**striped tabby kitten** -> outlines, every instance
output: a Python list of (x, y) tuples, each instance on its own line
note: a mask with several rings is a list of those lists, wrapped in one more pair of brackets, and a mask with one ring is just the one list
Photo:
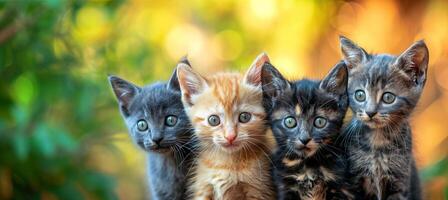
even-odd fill
[(425, 84), (429, 55), (427, 47), (423, 41), (419, 41), (414, 44), (398, 57), (385, 54), (374, 55), (366, 53), (366, 51), (345, 37), (341, 37), (340, 41), (344, 60), (348, 67), (349, 75), (348, 87), (349, 105), (354, 115), (348, 127), (344, 136), (351, 141), (348, 145), (350, 171), (353, 175), (354, 184), (359, 187), (359, 194), (361, 199), (421, 199), (421, 194), (418, 176), (412, 151), (412, 135), (408, 120), (410, 114), (416, 106)]
[(179, 82), (182, 90), (182, 98), (187, 114), (190, 118), (195, 129), (195, 134), (199, 140), (199, 146), (200, 150), (194, 175), (190, 187), (192, 199), (275, 199), (271, 184), (269, 153), (267, 130), (265, 119), (266, 115), (262, 103), (261, 72), (263, 63), (269, 59), (266, 55), (262, 54), (254, 62), (244, 77), (235, 73), (222, 73), (204, 78), (182, 63), (178, 65)]
[(342, 150), (336, 146), (334, 142), (339, 135), (348, 104), (346, 92), (347, 80), (347, 70), (344, 63), (340, 61), (322, 81), (312, 81), (306, 79), (292, 83), (288, 81), (270, 64), (265, 64), (263, 68), (262, 77), (265, 105), (268, 111), (273, 133), (277, 141), (278, 147), (274, 155), (274, 178), (277, 186), (279, 199), (350, 199), (351, 195), (346, 188), (345, 178), (346, 160)]

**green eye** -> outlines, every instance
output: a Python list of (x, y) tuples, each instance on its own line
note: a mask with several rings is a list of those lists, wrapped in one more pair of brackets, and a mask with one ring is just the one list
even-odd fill
[(321, 117), (317, 117), (314, 121), (314, 126), (318, 128), (322, 128), (327, 124), (327, 120), (325, 118)]
[(386, 104), (390, 104), (394, 102), (396, 98), (396, 97), (393, 93), (387, 92), (385, 93), (384, 93), (382, 97), (382, 101), (386, 103)]
[(284, 120), (284, 125), (289, 128), (293, 128), (297, 126), (297, 122), (295, 118), (291, 116), (287, 117)]
[(218, 126), (220, 123), (220, 118), (216, 115), (211, 115), (210, 117), (209, 115), (208, 122), (211, 126)]
[(168, 126), (172, 127), (172, 126), (176, 125), (177, 121), (177, 117), (173, 115), (170, 115), (166, 117), (165, 120), (165, 125)]
[(365, 92), (362, 90), (357, 90), (355, 93), (355, 99), (360, 102), (361, 102), (365, 101), (366, 97)]
[(140, 131), (146, 131), (148, 129), (148, 125), (146, 121), (142, 119), (138, 121), (137, 124), (137, 129)]
[(246, 112), (244, 112), (240, 114), (239, 117), (239, 122), (244, 123), (245, 123), (249, 122), (251, 118), (251, 114)]

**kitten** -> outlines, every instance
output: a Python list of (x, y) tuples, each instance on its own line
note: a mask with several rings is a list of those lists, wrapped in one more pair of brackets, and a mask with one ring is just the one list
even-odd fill
[(179, 82), (181, 87), (184, 106), (195, 130), (195, 134), (199, 140), (200, 151), (197, 160), (197, 164), (190, 188), (193, 199), (274, 199), (274, 195), (270, 173), (268, 130), (265, 119), (266, 115), (262, 104), (261, 67), (268, 59), (267, 55), (262, 54), (255, 61), (247, 72), (244, 77), (236, 73), (224, 73), (203, 77), (184, 64), (179, 64), (178, 68)]
[[(190, 138), (193, 133), (189, 120), (183, 109), (180, 90), (175, 70), (168, 83), (157, 83), (143, 87), (139, 87), (116, 76), (109, 76), (109, 80), (119, 104), (120, 110), (123, 118), (129, 130), (130, 135), (135, 143), (142, 149), (147, 152), (147, 170), (151, 199), (184, 199), (185, 185), (192, 158), (190, 149), (193, 142)], [(185, 65), (188, 66), (188, 61), (184, 60)]]
[(322, 81), (302, 80), (292, 83), (285, 79), (275, 67), (268, 63), (263, 66), (262, 77), (265, 105), (268, 112), (271, 125), (278, 147), (274, 154), (274, 177), (277, 187), (279, 199), (348, 199), (353, 198), (351, 193), (347, 190), (345, 180), (346, 159), (342, 150), (335, 145), (335, 140), (339, 135), (348, 104), (346, 90), (348, 74), (344, 63), (340, 61)]
[(384, 54), (369, 54), (363, 49), (348, 39), (341, 36), (340, 40), (344, 61), (348, 65), (349, 79), (348, 84), (349, 106), (353, 113), (353, 118), (347, 128), (344, 137), (351, 141), (348, 145), (350, 172), (355, 176), (353, 180), (355, 185), (360, 186), (359, 191), (362, 199), (421, 199), (420, 185), (412, 151), (412, 135), (408, 119), (411, 113), (416, 106), (425, 84), (429, 55), (426, 45), (423, 41), (416, 42), (399, 56), (395, 56)]

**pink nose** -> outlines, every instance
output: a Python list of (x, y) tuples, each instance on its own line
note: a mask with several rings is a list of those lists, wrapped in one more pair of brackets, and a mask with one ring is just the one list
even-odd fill
[(225, 138), (228, 142), (230, 144), (231, 144), (236, 140), (237, 136), (235, 133), (229, 133), (231, 134), (227, 134), (226, 133)]

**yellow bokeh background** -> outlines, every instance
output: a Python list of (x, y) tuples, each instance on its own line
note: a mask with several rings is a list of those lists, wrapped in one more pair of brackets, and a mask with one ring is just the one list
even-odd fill
[[(81, 58), (79, 67), (69, 69), (72, 75), (88, 79), (95, 83), (107, 85), (105, 77), (109, 74), (116, 74), (139, 85), (166, 80), (171, 74), (178, 60), (183, 56), (188, 55), (194, 69), (204, 75), (226, 70), (244, 71), (259, 53), (267, 52), (273, 64), (288, 78), (292, 80), (306, 77), (318, 79), (324, 76), (332, 66), (340, 60), (339, 35), (343, 35), (351, 39), (371, 53), (382, 53), (399, 54), (410, 46), (414, 41), (424, 39), (429, 49), (430, 57), (427, 83), (421, 99), (411, 118), (411, 122), (414, 138), (414, 150), (419, 169), (425, 169), (448, 157), (448, 111), (448, 2), (444, 0), (420, 1), (365, 0), (358, 1), (257, 0), (178, 0), (130, 0), (121, 2), (112, 10), (105, 7), (116, 1), (104, 0), (90, 0), (76, 10), (71, 9), (59, 19), (57, 28), (68, 34), (74, 44), (81, 49), (75, 56)], [(105, 123), (120, 123), (118, 130), (113, 130), (106, 142), (117, 148), (114, 152), (102, 145), (93, 145), (89, 148), (90, 154), (89, 164), (115, 177), (117, 181), (116, 191), (121, 199), (142, 199), (147, 196), (145, 168), (145, 154), (131, 142), (117, 107), (112, 107), (99, 101), (98, 106), (106, 110), (94, 117), (102, 119), (113, 115), (114, 121)], [(438, 177), (424, 182), (427, 199), (443, 199), (444, 191), (448, 197), (448, 177)], [(68, 45), (57, 38), (51, 40), (55, 57), (68, 52)], [(114, 99), (113, 93), (107, 90), (110, 100)], [(53, 113), (55, 119), (59, 115)]]

